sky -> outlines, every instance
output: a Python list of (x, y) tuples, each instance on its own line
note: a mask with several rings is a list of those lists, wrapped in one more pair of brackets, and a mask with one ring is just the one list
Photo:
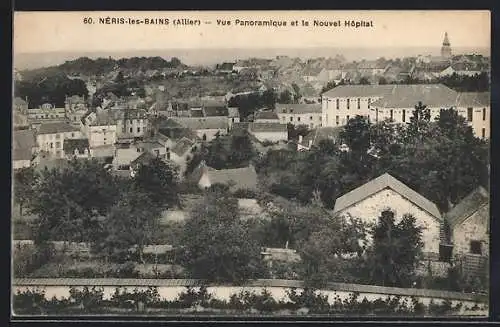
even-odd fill
[[(87, 52), (106, 51), (110, 52), (129, 51), (181, 49), (212, 50), (216, 49), (295, 48), (336, 47), (371, 47), (381, 49), (391, 47), (435, 47), (442, 44), (444, 33), (448, 32), (452, 48), (490, 48), (490, 11), (285, 11), (261, 12), (257, 11), (213, 12), (161, 12), (157, 12), (15, 12), (14, 17), (14, 54), (27, 54), (76, 51)], [(171, 21), (169, 25), (108, 25), (99, 23), (99, 18), (167, 18)], [(233, 26), (236, 20), (264, 20), (287, 21), (287, 27)], [(202, 26), (174, 26), (171, 20), (180, 18), (199, 19)], [(373, 27), (348, 28), (343, 25), (346, 20), (372, 22)], [(342, 27), (312, 27), (313, 20), (341, 22)], [(231, 21), (232, 26), (217, 26), (217, 19)], [(84, 18), (92, 18), (93, 24), (84, 24)], [(309, 21), (311, 26), (302, 26), (301, 20)], [(290, 21), (299, 21), (299, 26), (291, 26)]]

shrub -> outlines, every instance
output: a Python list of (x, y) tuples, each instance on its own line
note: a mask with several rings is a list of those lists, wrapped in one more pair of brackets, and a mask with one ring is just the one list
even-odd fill
[(84, 311), (92, 311), (100, 307), (102, 303), (103, 299), (104, 290), (101, 288), (92, 287), (90, 290), (88, 287), (84, 287), (82, 291), (74, 287), (70, 287), (70, 296), (69, 298), (70, 302), (74, 302), (82, 306)]
[(237, 189), (237, 190), (233, 192), (233, 196), (237, 198), (250, 199), (255, 199), (258, 197), (258, 193), (253, 190), (249, 189)]

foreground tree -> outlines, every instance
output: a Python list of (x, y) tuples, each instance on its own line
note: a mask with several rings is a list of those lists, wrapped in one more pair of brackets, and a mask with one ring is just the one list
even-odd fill
[(193, 209), (192, 213), (186, 222), (182, 240), (185, 251), (185, 265), (192, 277), (219, 282), (232, 282), (237, 283), (262, 276), (263, 268), (260, 257), (260, 247), (250, 236), (249, 232), (240, 220), (237, 200), (231, 197), (220, 188), (216, 188), (207, 194), (204, 202)]
[(34, 189), (37, 175), (33, 167), (26, 167), (18, 170), (14, 172), (14, 185), (13, 189), (14, 193), (14, 198), (15, 202), (19, 205), (20, 211), (20, 215), (23, 216), (23, 209), (25, 205), (29, 205), (28, 203), (33, 199), (34, 193)]
[(421, 228), (416, 226), (416, 221), (414, 217), (410, 215), (404, 215), (399, 223), (395, 224), (395, 216), (393, 212), (388, 209), (382, 212), (378, 223), (373, 230), (373, 244), (371, 248), (368, 252), (367, 268), (370, 269), (370, 275), (373, 282), (386, 286), (410, 287), (415, 276), (415, 270), (422, 257), (422, 251), (423, 245), (421, 233)]

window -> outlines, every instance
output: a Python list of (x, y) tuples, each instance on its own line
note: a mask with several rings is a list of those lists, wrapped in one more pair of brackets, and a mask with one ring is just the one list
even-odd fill
[(202, 140), (205, 141), (207, 140), (207, 138), (206, 134), (203, 134)]
[(404, 110), (402, 110), (402, 122), (406, 122), (406, 111)]
[(482, 128), (482, 137), (484, 140), (485, 136), (485, 128)]
[(473, 108), (467, 108), (467, 120), (468, 122), (472, 122), (473, 120)]
[(286, 113), (286, 109), (283, 109), (282, 112), (285, 113)]
[(232, 117), (232, 123), (236, 122), (235, 121), (234, 117), (233, 119)]
[(168, 146), (166, 149), (166, 152), (170, 152), (170, 148)]
[(51, 141), (50, 146), (51, 150), (53, 147), (53, 143)]
[(349, 115), (346, 115), (346, 123), (348, 123), (350, 119)]
[(75, 137), (75, 135), (72, 131), (71, 136), (71, 137)]
[(60, 148), (61, 146), (61, 142), (57, 141), (56, 144), (56, 148)]
[(137, 127), (137, 133), (140, 133), (141, 130), (140, 127)]
[(339, 99), (336, 99), (336, 109), (339, 110)]
[(475, 254), (482, 255), (481, 242), (476, 240), (471, 240), (470, 243), (470, 252), (471, 254)]
[(486, 108), (483, 108), (482, 112), (483, 120), (484, 122), (486, 119)]
[(60, 134), (56, 134), (55, 137), (56, 139), (60, 139)]
[(368, 101), (368, 109), (370, 109), (371, 102), (371, 98), (369, 98)]
[(293, 120), (293, 117), (290, 117), (290, 122), (294, 121)]
[(135, 149), (138, 151), (136, 152), (141, 152), (141, 149), (139, 148)]
[(336, 125), (339, 125), (339, 117), (337, 114), (336, 119)]
[(122, 127), (122, 133), (125, 133), (125, 127)]
[(445, 245), (441, 244), (439, 248), (439, 261), (444, 262), (450, 262), (450, 261), (452, 257), (452, 251), (453, 247), (449, 245)]
[(129, 130), (130, 130), (130, 133), (133, 133), (133, 128), (131, 126)]
[(358, 98), (357, 101), (357, 109), (360, 109), (360, 98)]
[(157, 157), (160, 155), (159, 151), (160, 150), (156, 149), (154, 151)]
[(349, 111), (350, 107), (350, 99), (347, 99), (347, 108)]
[(310, 116), (310, 120), (313, 120), (313, 116)]
[(391, 108), (390, 113), (390, 118), (392, 122), (393, 119), (393, 111)]
[(167, 152), (166, 156), (168, 160), (170, 160), (170, 156), (171, 156), (170, 152)]
[(298, 117), (297, 120), (298, 121), (300, 122), (301, 117)]
[(319, 121), (322, 121), (322, 116), (319, 116)]

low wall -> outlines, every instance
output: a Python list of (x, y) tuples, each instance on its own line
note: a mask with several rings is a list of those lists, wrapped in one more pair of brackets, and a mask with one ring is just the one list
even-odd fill
[[(161, 297), (167, 300), (174, 300), (187, 286), (196, 287), (202, 284), (201, 280), (178, 279), (115, 279), (111, 278), (99, 279), (86, 279), (62, 278), (58, 279), (13, 279), (13, 293), (23, 290), (37, 288), (45, 290), (47, 298), (57, 297), (55, 298), (69, 297), (69, 287), (103, 287), (105, 299), (111, 297), (117, 286), (129, 289), (145, 289), (149, 287), (157, 287)], [(328, 296), (329, 302), (333, 303), (336, 297), (344, 299), (354, 292), (359, 292), (359, 300), (366, 298), (371, 301), (381, 297), (394, 296), (399, 296), (410, 301), (412, 296), (418, 298), (423, 304), (427, 304), (432, 300), (437, 303), (448, 299), (455, 304), (461, 302), (467, 305), (473, 305), (477, 303), (488, 303), (488, 297), (483, 294), (471, 294), (423, 289), (412, 289), (341, 283), (330, 283), (327, 287), (318, 292)], [(208, 283), (207, 290), (216, 298), (228, 300), (231, 295), (243, 291), (247, 291), (260, 293), (263, 289), (267, 289), (275, 299), (287, 299), (286, 291), (292, 288), (302, 289), (303, 285), (302, 281), (284, 280), (261, 280), (248, 281), (244, 286), (214, 285)]]

